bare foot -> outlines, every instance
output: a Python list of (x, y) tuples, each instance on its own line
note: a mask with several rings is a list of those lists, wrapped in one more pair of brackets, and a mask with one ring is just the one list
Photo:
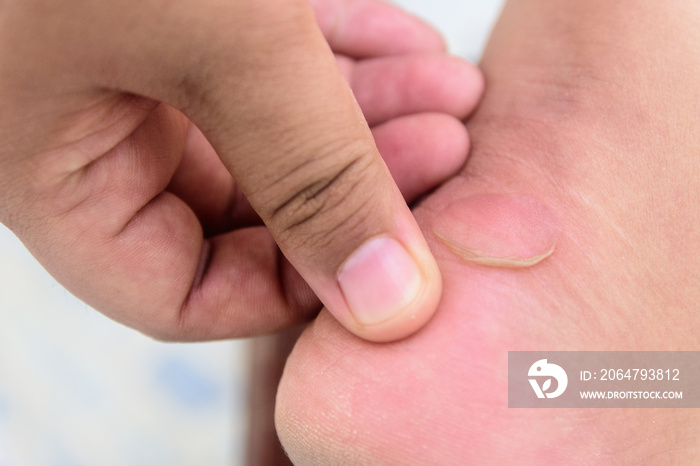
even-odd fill
[(692, 410), (627, 409), (589, 410), (519, 410), (507, 408), (507, 351), (512, 350), (699, 350), (700, 319), (695, 311), (700, 297), (700, 160), (697, 156), (700, 137), (700, 55), (696, 46), (700, 38), (700, 7), (694, 2), (573, 2), (555, 8), (548, 1), (510, 2), (495, 32), (483, 62), (488, 91), (481, 108), (469, 123), (474, 148), (466, 170), (423, 202), (415, 212), (440, 265), (445, 282), (441, 308), (429, 326), (411, 338), (390, 345), (370, 344), (347, 333), (324, 311), (302, 337), (290, 358), (278, 397), (277, 425), (286, 449), (297, 464), (694, 464), (699, 461), (700, 414)]

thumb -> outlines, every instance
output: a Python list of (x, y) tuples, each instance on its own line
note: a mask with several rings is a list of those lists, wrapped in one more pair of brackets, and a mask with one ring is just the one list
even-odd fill
[(329, 310), (347, 329), (368, 340), (387, 341), (405, 337), (423, 326), (436, 310), (442, 288), (438, 268), (412, 215), (376, 149), (370, 131), (349, 88), (338, 69), (332, 53), (317, 26), (311, 8), (306, 0), (281, 2), (256, 0), (256, 3), (234, 2), (233, 24), (221, 28), (201, 59), (208, 67), (203, 79), (191, 88), (185, 113), (202, 129), (274, 237), (281, 250)]

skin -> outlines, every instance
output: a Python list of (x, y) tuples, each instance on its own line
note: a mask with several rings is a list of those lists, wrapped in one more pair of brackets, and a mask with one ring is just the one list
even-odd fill
[[(700, 8), (696, 2), (602, 1), (554, 3), (543, 0), (513, 0), (507, 4), (482, 61), (488, 87), (482, 105), (468, 123), (474, 146), (465, 170), (423, 201), (414, 211), (444, 276), (444, 293), (436, 316), (419, 334), (389, 345), (375, 345), (352, 336), (324, 311), (302, 336), (288, 361), (277, 399), (277, 429), (294, 464), (526, 464), (696, 464), (699, 460), (700, 414), (690, 409), (527, 410), (507, 408), (507, 350), (699, 350), (700, 321), (697, 315), (700, 250), (700, 160), (696, 155), (700, 134), (700, 55)], [(553, 255), (534, 266), (520, 269), (487, 267), (464, 260), (432, 233), (434, 227), (461, 221), (453, 206), (457, 200), (493, 194), (534, 199), (546, 208), (561, 229)], [(525, 249), (535, 246), (522, 237), (520, 245)], [(486, 216), (477, 220), (496, 228)]]
[[(205, 340), (265, 334), (310, 319), (320, 308), (319, 298), (353, 333), (377, 340), (398, 339), (418, 329), (433, 315), (440, 294), (441, 282), (437, 266), (403, 197), (411, 200), (455, 172), (466, 158), (468, 140), (458, 121), (469, 114), (481, 94), (481, 76), (472, 65), (445, 56), (442, 41), (432, 28), (384, 3), (372, 0), (329, 0), (310, 3), (305, 0), (244, 0), (232, 2), (98, 2), (75, 0), (60, 3), (34, 0), (0, 2), (0, 221), (9, 227), (54, 277), (79, 298), (119, 322), (162, 340)], [(393, 238), (411, 256), (420, 272), (421, 288), (394, 317), (378, 325), (359, 325), (349, 307), (337, 279), (344, 263), (360, 245), (377, 236)], [(416, 172), (427, 146), (445, 149), (429, 170)], [(358, 27), (370, 18), (375, 26), (369, 34)], [(386, 166), (398, 167), (394, 174), (403, 196)]]
[[(223, 159), (246, 155), (210, 144), (221, 130), (207, 125), (194, 112), (207, 110), (207, 102), (182, 103), (162, 94), (169, 89), (168, 79), (175, 79), (187, 69), (169, 69), (163, 59), (150, 57), (141, 68), (133, 46), (145, 43), (185, 59), (199, 52), (205, 62), (226, 62), (227, 46), (217, 52), (214, 38), (205, 43), (205, 50), (182, 50), (183, 44), (171, 37), (165, 44), (154, 39), (177, 24), (162, 15), (139, 29), (147, 39), (122, 28), (124, 12), (109, 11), (108, 22), (92, 29), (83, 27), (104, 17), (76, 1), (61, 11), (46, 11), (42, 2), (6, 3), (0, 5), (0, 101), (0, 136), (0, 218), (69, 290), (112, 318), (162, 340), (203, 340), (265, 333), (313, 318), (322, 304), (278, 250), (270, 234)], [(312, 1), (318, 24), (335, 56), (334, 70), (349, 84), (378, 149), (406, 201), (411, 202), (451, 176), (465, 163), (469, 137), (460, 122), (473, 108), (484, 86), (479, 71), (468, 63), (446, 56), (443, 41), (431, 27), (386, 4), (372, 0)], [(250, 464), (283, 464), (284, 453), (277, 447), (271, 409), (281, 369), (269, 364), (270, 354), (258, 351), (254, 364)], [(298, 128), (307, 143), (322, 144), (329, 133), (345, 137), (347, 132), (323, 130), (318, 141), (314, 141), (315, 128)], [(318, 110), (314, 100), (302, 95), (303, 102), (280, 102), (279, 96), (264, 104), (296, 105), (301, 112)], [(156, 70), (157, 92), (137, 80), (154, 72), (154, 64), (166, 67)], [(230, 86), (198, 70), (201, 86)], [(278, 93), (295, 84), (261, 81), (256, 86), (273, 88)], [(272, 136), (248, 134), (241, 141), (255, 146)], [(127, 41), (110, 52), (105, 37)], [(251, 111), (244, 98), (235, 104), (241, 114)], [(205, 273), (200, 270), (203, 256), (211, 263)], [(188, 24), (191, 35), (202, 31)], [(319, 99), (324, 106), (338, 99)], [(331, 72), (325, 79), (331, 82), (338, 77)], [(133, 91), (153, 98), (136, 98)], [(379, 180), (366, 195), (383, 184)], [(254, 93), (254, 105), (262, 100)], [(124, 75), (112, 73), (122, 67)], [(371, 219), (381, 217), (375, 209)], [(145, 11), (142, 2), (135, 11)], [(188, 117), (196, 120), (206, 135)]]

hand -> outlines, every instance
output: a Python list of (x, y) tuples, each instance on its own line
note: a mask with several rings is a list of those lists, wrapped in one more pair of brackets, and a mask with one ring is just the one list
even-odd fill
[(350, 335), (324, 312), (304, 333), (291, 354), (278, 395), (277, 428), (294, 464), (455, 464), (541, 465), (546, 464), (698, 464), (700, 415), (693, 409), (508, 409), (508, 351), (662, 350), (681, 351), (698, 350), (700, 287), (700, 160), (698, 156), (700, 84), (700, 4), (691, 0), (669, 3), (630, 0), (578, 2), (510, 1), (507, 5), (481, 62), (489, 85), (479, 109), (468, 123), (474, 149), (464, 170), (421, 202), (414, 211), (442, 271), (445, 289), (438, 313), (420, 333), (394, 344), (374, 345)]
[[(440, 275), (418, 227), (379, 155), (367, 125), (339, 68), (346, 72), (390, 164), (400, 155), (396, 177), (410, 199), (435, 185), (464, 161), (467, 140), (456, 120), (465, 117), (478, 99), (481, 81), (474, 68), (437, 54), (443, 47), (434, 31), (383, 3), (371, 1), (317, 1), (315, 5), (327, 44), (306, 1), (100, 2), (77, 0), (58, 3), (35, 0), (1, 3), (0, 16), (0, 220), (13, 230), (43, 265), (74, 294), (116, 320), (161, 339), (196, 340), (266, 333), (310, 317), (318, 308), (317, 296), (351, 332), (375, 340), (400, 338), (422, 326), (433, 313), (440, 295)], [(458, 137), (437, 163), (425, 159), (419, 152), (445, 134)], [(337, 64), (328, 46), (345, 55)], [(388, 276), (386, 268), (399, 272), (399, 278)], [(419, 58), (401, 54), (429, 54)]]

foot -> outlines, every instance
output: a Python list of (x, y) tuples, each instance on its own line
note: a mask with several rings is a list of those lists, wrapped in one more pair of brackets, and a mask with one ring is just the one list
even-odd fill
[(574, 3), (555, 11), (545, 1), (515, 2), (506, 7), (483, 61), (488, 94), (469, 125), (474, 147), (466, 169), (419, 205), (415, 213), (438, 260), (444, 278), (444, 295), (435, 319), (418, 335), (391, 345), (372, 344), (351, 336), (324, 311), (300, 339), (287, 365), (278, 397), (277, 426), (289, 455), (297, 464), (688, 464), (700, 461), (700, 415), (692, 410), (638, 409), (528, 410), (507, 408), (507, 351), (512, 350), (699, 350), (700, 319), (695, 311), (700, 297), (700, 213), (700, 159), (696, 156), (700, 129), (697, 40), (700, 8), (692, 2), (679, 2), (677, 13), (651, 2), (595, 2), (595, 8)]

